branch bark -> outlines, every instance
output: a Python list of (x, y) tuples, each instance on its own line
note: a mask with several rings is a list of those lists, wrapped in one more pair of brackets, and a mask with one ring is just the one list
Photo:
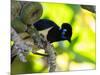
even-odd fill
[[(46, 40), (45, 38), (44, 38), (38, 34), (38, 30), (37, 32), (33, 26), (31, 29), (30, 27), (28, 32), (32, 35), (31, 36), (33, 39), (35, 45), (39, 48), (41, 48), (45, 50), (45, 53), (49, 54), (47, 56), (47, 58), (48, 64), (50, 68), (49, 67), (49, 72), (54, 72), (56, 68), (56, 58), (54, 49), (52, 45), (47, 41)], [(13, 40), (15, 42), (13, 47), (11, 51), (11, 58), (13, 58), (17, 55), (18, 55), (21, 61), (26, 62), (27, 60), (26, 61), (25, 57), (30, 51), (37, 54), (36, 52), (32, 51), (32, 46), (33, 48), (32, 44), (31, 47), (29, 43), (28, 45), (27, 42), (26, 42), (22, 39), (20, 37), (17, 33), (12, 27), (11, 30), (11, 40)]]

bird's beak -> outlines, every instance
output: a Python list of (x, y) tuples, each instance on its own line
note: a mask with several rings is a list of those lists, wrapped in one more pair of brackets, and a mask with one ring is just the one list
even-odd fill
[(68, 43), (71, 43), (71, 39), (67, 40), (70, 42)]

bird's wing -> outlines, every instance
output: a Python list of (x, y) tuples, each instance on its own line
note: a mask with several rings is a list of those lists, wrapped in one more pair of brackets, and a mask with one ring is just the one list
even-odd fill
[(57, 24), (50, 20), (46, 19), (40, 19), (39, 21), (33, 24), (38, 31), (39, 31), (50, 28), (51, 27), (58, 25)]

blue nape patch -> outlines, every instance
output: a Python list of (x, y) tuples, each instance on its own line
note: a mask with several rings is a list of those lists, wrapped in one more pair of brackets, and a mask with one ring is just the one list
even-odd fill
[(61, 38), (66, 39), (65, 35), (64, 37), (66, 30), (67, 32), (67, 29), (63, 29), (61, 36)]
[(61, 38), (65, 39), (67, 38), (63, 35), (61, 35)]

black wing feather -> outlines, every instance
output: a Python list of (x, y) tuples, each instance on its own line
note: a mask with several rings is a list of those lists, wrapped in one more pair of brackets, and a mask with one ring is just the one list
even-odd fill
[(42, 30), (49, 28), (53, 26), (57, 26), (57, 24), (50, 20), (46, 19), (40, 19), (40, 20), (33, 24), (37, 30), (41, 31)]

